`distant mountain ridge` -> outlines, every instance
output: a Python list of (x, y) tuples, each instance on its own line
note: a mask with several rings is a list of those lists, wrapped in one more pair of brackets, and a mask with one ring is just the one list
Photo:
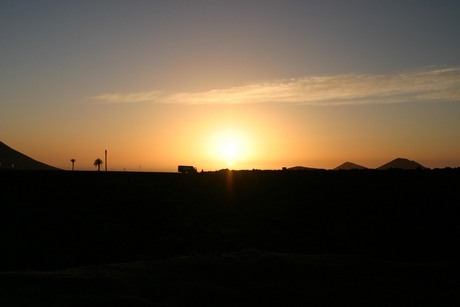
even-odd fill
[(397, 169), (404, 169), (408, 170), (419, 169), (425, 169), (427, 168), (417, 162), (403, 158), (397, 158), (377, 168), (378, 170)]
[[(398, 169), (408, 170), (423, 169), (428, 169), (428, 168), (415, 161), (404, 158), (397, 158), (377, 168), (369, 168), (355, 163), (349, 162), (345, 162), (331, 170), (360, 170), (373, 169), (377, 170)], [(296, 166), (287, 169), (290, 170), (322, 170), (317, 168), (312, 168), (300, 166)]]
[(366, 169), (368, 168), (351, 162), (346, 162), (340, 165), (333, 169), (336, 170), (345, 170), (362, 169)]
[(287, 168), (287, 170), (296, 171), (313, 170), (324, 170), (320, 168), (315, 168), (300, 166), (295, 166), (293, 167)]
[(11, 148), (2, 142), (0, 140), (0, 169), (6, 169), (29, 170), (59, 170), (58, 168), (51, 166), (33, 159)]

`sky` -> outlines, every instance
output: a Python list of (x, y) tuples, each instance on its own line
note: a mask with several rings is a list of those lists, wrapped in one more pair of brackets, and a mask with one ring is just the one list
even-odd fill
[(93, 161), (108, 152), (108, 169), (115, 171), (177, 171), (177, 165), (195, 165), (198, 170), (241, 169), (278, 169), (295, 166), (334, 168), (347, 160), (373, 169), (398, 157), (410, 159), (432, 168), (460, 167), (460, 2), (456, 0), (343, 1), (323, 0), (246, 0), (242, 1), (116, 0), (71, 1), (67, 0), (0, 0), (0, 141), (37, 160), (64, 169), (71, 169), (70, 159), (75, 159), (76, 170), (94, 170)]

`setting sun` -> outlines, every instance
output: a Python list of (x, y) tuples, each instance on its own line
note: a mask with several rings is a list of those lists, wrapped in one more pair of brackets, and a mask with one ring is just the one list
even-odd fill
[(210, 152), (213, 158), (222, 162), (225, 162), (227, 166), (231, 166), (235, 163), (243, 160), (248, 158), (249, 154), (249, 143), (246, 136), (243, 132), (234, 130), (230, 130), (216, 133), (211, 137), (209, 146)]
[(226, 144), (223, 146), (222, 155), (228, 160), (232, 160), (236, 157), (238, 153), (236, 144), (234, 142), (230, 141), (230, 142)]

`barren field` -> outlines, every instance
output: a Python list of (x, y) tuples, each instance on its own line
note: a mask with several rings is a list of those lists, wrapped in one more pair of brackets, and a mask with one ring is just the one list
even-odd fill
[(455, 169), (408, 171), (225, 171), (195, 174), (110, 172), (18, 171), (0, 171), (1, 194), (0, 211), (1, 248), (0, 261), (0, 305), (22, 306), (53, 305), (86, 305), (96, 301), (99, 305), (136, 306), (217, 305), (236, 306), (261, 304), (266, 305), (320, 305), (405, 306), (410, 305), (455, 306), (460, 304), (459, 252), (460, 170)]

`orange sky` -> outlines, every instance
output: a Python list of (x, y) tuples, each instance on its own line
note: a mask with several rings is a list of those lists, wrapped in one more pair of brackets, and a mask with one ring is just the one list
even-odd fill
[[(37, 139), (21, 138), (20, 130), (14, 142), (6, 143), (38, 160), (65, 169), (70, 168), (70, 159), (75, 157), (77, 169), (93, 169), (92, 162), (98, 157), (103, 158), (105, 148), (109, 154), (109, 170), (175, 171), (178, 164), (195, 165), (198, 169), (213, 170), (225, 168), (238, 169), (275, 169), (299, 165), (322, 168), (334, 168), (346, 160), (369, 167), (377, 167), (397, 157), (404, 157), (415, 160), (428, 167), (459, 166), (460, 146), (455, 140), (460, 130), (456, 119), (460, 117), (460, 112), (452, 112), (452, 102), (440, 107), (430, 103), (381, 105), (341, 106), (223, 105), (214, 106), (204, 105), (168, 105), (160, 107), (146, 103), (132, 105), (99, 103), (92, 107), (95, 114), (90, 120), (76, 108), (75, 112), (60, 122), (58, 130), (43, 122), (30, 122), (36, 133), (44, 136)], [(82, 116), (86, 119), (84, 125), (78, 125)], [(435, 111), (439, 118), (433, 117)]]
[(197, 0), (193, 5), (167, 1), (137, 2), (45, 3), (33, 1), (0, 2), (0, 141), (37, 160), (64, 169), (71, 169), (70, 159), (76, 158), (76, 169), (92, 171), (94, 159), (103, 157), (105, 148), (109, 153), (109, 170), (176, 171), (179, 164), (189, 164), (205, 170), (232, 169), (277, 169), (299, 165), (320, 168), (334, 168), (347, 160), (373, 169), (399, 156), (414, 160), (428, 167), (460, 167), (460, 8), (457, 1), (419, 3), (416, 10), (410, 2), (390, 1), (381, 4), (341, 1), (324, 2), (301, 1), (225, 1), (213, 3)]

